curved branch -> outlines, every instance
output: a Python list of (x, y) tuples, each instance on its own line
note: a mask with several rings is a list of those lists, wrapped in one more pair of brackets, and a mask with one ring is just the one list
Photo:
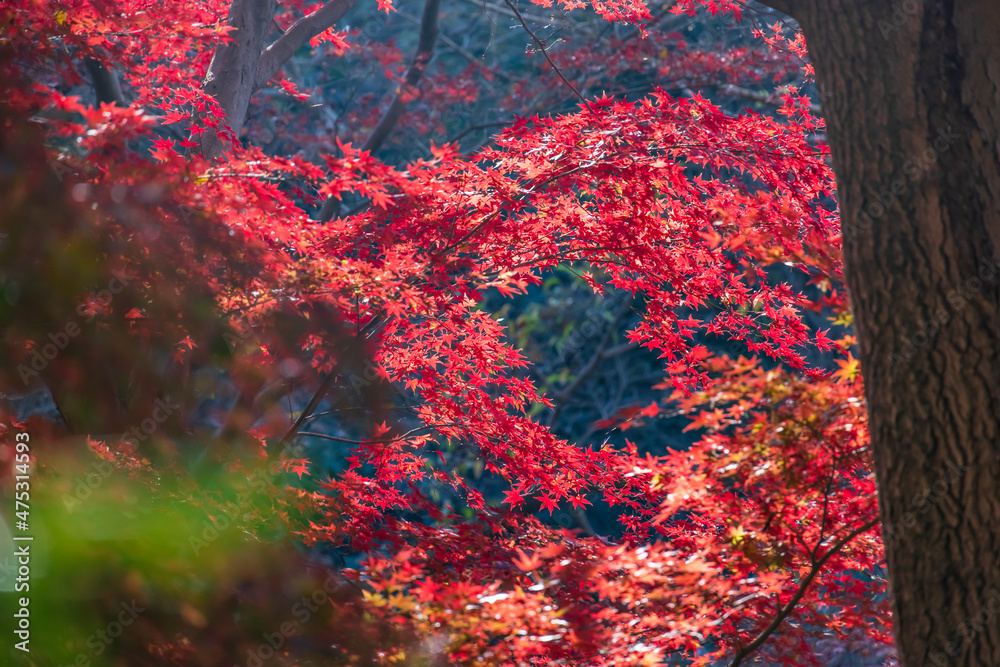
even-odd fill
[[(438, 36), (438, 19), (440, 0), (426, 0), (422, 16), (417, 49), (402, 83), (397, 89), (394, 99), (360, 150), (375, 153), (388, 137), (404, 110), (405, 105), (404, 98), (408, 88), (414, 87), (419, 81), (433, 55), (434, 46)], [(339, 200), (331, 196), (325, 202), (317, 218), (322, 222), (327, 222), (333, 218), (339, 207)]]
[(629, 297), (615, 314), (612, 323), (607, 329), (589, 361), (579, 370), (575, 379), (567, 386), (553, 396), (555, 407), (549, 417), (547, 424), (550, 428), (554, 426), (565, 405), (576, 391), (591, 374), (607, 357), (605, 353), (612, 334), (621, 320), (632, 308), (633, 298)]
[(403, 100), (407, 88), (411, 88), (417, 84), (433, 55), (433, 50), (438, 34), (438, 17), (440, 0), (426, 0), (422, 16), (417, 50), (405, 75), (403, 84), (398, 88), (392, 103), (362, 147), (364, 151), (375, 152), (381, 147), (401, 115), (405, 104)]
[[(483, 10), (483, 14), (486, 14), (486, 10), (491, 10), (512, 18), (519, 18), (517, 14), (505, 7), (490, 3), (487, 3), (481, 0), (464, 0), (466, 3)], [(547, 17), (540, 14), (522, 13), (520, 15), (529, 20), (548, 25), (553, 23), (553, 17)]]
[(550, 56), (543, 41), (529, 28), (525, 21), (523, 16), (514, 4), (509, 0), (504, 1), (516, 16), (523, 28), (533, 40), (544, 56), (546, 60), (559, 77), (583, 103), (590, 110), (590, 105), (573, 83), (566, 77)]
[[(445, 34), (438, 34), (438, 39), (456, 53), (470, 62), (482, 68), (490, 74), (509, 82), (517, 80), (500, 70), (492, 71), (486, 64), (482, 58), (477, 57)], [(406, 21), (416, 25), (420, 25), (420, 20), (415, 17), (403, 12), (397, 10), (396, 15)]]
[[(276, 444), (273, 449), (269, 448), (276, 456), (291, 439), (295, 437), (329, 392), (337, 375), (331, 370), (322, 380), (318, 388), (293, 424), (289, 428)], [(362, 340), (383, 321), (380, 313), (358, 331), (357, 339)]]
[[(781, 106), (783, 103), (778, 94), (774, 92), (769, 93), (762, 91), (756, 91), (730, 84), (726, 84), (719, 87), (720, 92), (731, 94), (738, 97), (749, 100), (777, 106)], [(819, 104), (810, 104), (809, 109), (812, 114), (819, 115), (823, 112)]]
[(814, 562), (808, 574), (802, 581), (798, 589), (789, 601), (779, 609), (779, 612), (767, 627), (763, 630), (748, 644), (739, 650), (729, 667), (738, 667), (742, 661), (763, 644), (774, 632), (788, 615), (792, 612), (806, 592), (828, 559), (836, 554), (848, 543), (856, 537), (870, 529), (878, 523), (879, 519), (876, 517), (860, 527), (849, 533), (839, 540), (818, 560)]
[(762, 0), (762, 4), (770, 7), (778, 11), (794, 18), (797, 13), (801, 10), (804, 3), (804, 0)]
[(262, 52), (256, 64), (255, 88), (263, 87), (273, 78), (283, 64), (306, 42), (334, 25), (355, 6), (357, 0), (330, 0), (315, 11), (297, 21), (276, 40)]

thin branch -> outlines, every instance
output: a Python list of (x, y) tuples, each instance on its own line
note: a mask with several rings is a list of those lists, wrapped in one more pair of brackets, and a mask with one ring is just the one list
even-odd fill
[[(742, 98), (780, 107), (783, 103), (778, 94), (774, 92), (755, 91), (745, 88), (730, 84), (719, 86), (719, 92), (726, 93)], [(821, 107), (817, 104), (810, 104), (809, 107), (810, 112), (816, 115), (821, 115)]]
[[(501, 71), (491, 71), (484, 61), (470, 52), (445, 34), (441, 32), (438, 36), (439, 40), (465, 59), (481, 67), (492, 75), (494, 75), (509, 82), (518, 80)], [(420, 25), (420, 20), (409, 14), (397, 10), (396, 15), (409, 22), (416, 25)]]
[(315, 432), (305, 431), (300, 431), (297, 436), (311, 437), (345, 444), (362, 445), (383, 445), (390, 444), (404, 440), (408, 437), (422, 430), (432, 430), (437, 428), (454, 427), (462, 426), (458, 423), (446, 423), (442, 424), (436, 424), (426, 425), (412, 429), (400, 435), (385, 439), (361, 440), (354, 440)]
[(401, 115), (404, 107), (403, 97), (406, 93), (406, 88), (411, 88), (417, 84), (433, 55), (434, 46), (438, 35), (438, 19), (440, 0), (426, 0), (421, 20), (418, 45), (416, 52), (405, 75), (403, 84), (398, 88), (394, 100), (362, 147), (362, 151), (375, 152), (381, 147)]
[(803, 6), (803, 0), (763, 0), (762, 4), (766, 5), (773, 9), (785, 14), (794, 18), (799, 11)]
[(606, 546), (617, 546), (617, 543), (597, 533), (590, 521), (588, 516), (582, 507), (574, 507), (570, 509), (570, 513), (584, 532), (587, 535), (598, 540)]
[[(486, 3), (481, 0), (463, 0), (466, 2), (478, 8), (485, 10), (489, 9), (512, 18), (519, 18), (518, 13), (512, 11), (501, 6), (490, 3)], [(548, 25), (553, 22), (553, 17), (546, 17), (541, 15), (522, 13), (520, 15), (527, 19)]]
[(629, 342), (622, 343), (614, 347), (606, 349), (602, 354), (603, 359), (610, 359), (618, 356), (638, 347), (639, 343), (635, 341), (627, 341)]
[(263, 51), (257, 62), (254, 89), (259, 88), (267, 84), (275, 75), (283, 64), (306, 42), (334, 25), (355, 6), (357, 0), (330, 0), (315, 11), (297, 21), (277, 39)]
[(579, 91), (565, 76), (549, 55), (544, 43), (527, 25), (522, 15), (513, 3), (509, 0), (504, 1), (514, 13), (524, 29), (529, 35), (541, 51), (549, 64), (559, 77), (573, 92), (583, 103), (587, 108), (591, 110), (589, 104)]
[(326, 395), (331, 387), (336, 375), (331, 372), (326, 375), (319, 387), (293, 424), (289, 428), (276, 445), (275, 450), (278, 451), (297, 434), (306, 421)]
[(354, 440), (313, 432), (301, 431), (296, 435), (300, 436), (316, 438), (340, 443), (357, 445), (370, 444), (364, 441)]
[(808, 574), (802, 581), (798, 589), (789, 601), (781, 608), (778, 613), (768, 626), (757, 635), (754, 640), (738, 651), (729, 667), (738, 667), (742, 661), (763, 644), (795, 608), (828, 559), (837, 553), (851, 540), (875, 526), (880, 521), (877, 517), (846, 535), (838, 541), (813, 565)]
[(473, 125), (463, 131), (456, 136), (448, 140), (448, 143), (456, 142), (463, 138), (469, 134), (478, 130), (487, 129), (494, 127), (498, 127), (510, 125), (510, 121), (498, 121), (496, 122), (492, 122), (475, 125)]
[(814, 562), (817, 553), (825, 539), (824, 535), (825, 531), (825, 527), (828, 515), (828, 509), (831, 491), (835, 476), (835, 471), (837, 468), (837, 459), (835, 456), (834, 464), (831, 468), (830, 475), (825, 490), (819, 536), (814, 547), (810, 552), (810, 557)]
[(606, 359), (605, 354), (606, 348), (612, 334), (623, 317), (631, 310), (633, 299), (629, 297), (615, 316), (613, 321), (606, 331), (588, 363), (579, 371), (576, 378), (560, 392), (552, 397), (556, 405), (549, 417), (547, 425), (552, 428), (555, 424), (566, 403), (589, 375)]
[[(599, 164), (595, 161), (585, 165), (578, 165), (563, 172), (557, 173), (535, 184), (529, 185), (527, 189), (520, 189), (520, 194), (510, 198), (510, 204), (522, 201), (527, 198), (527, 195), (536, 193), (542, 188), (557, 180)], [(451, 242), (449, 237), (449, 245), (438, 252), (441, 256), (465, 243), (481, 231), (499, 215), (507, 211), (502, 207), (484, 217), (469, 231), (456, 241)]]
[[(285, 444), (295, 437), (304, 424), (316, 409), (329, 391), (337, 374), (330, 371), (322, 381), (319, 387), (298, 417), (274, 447), (274, 452), (279, 452)], [(362, 339), (381, 322), (381, 316), (376, 316), (358, 332), (358, 339)]]
[[(392, 102), (369, 137), (361, 148), (364, 152), (375, 153), (388, 137), (402, 114), (405, 106), (404, 97), (419, 81), (433, 56), (434, 46), (438, 36), (438, 20), (440, 0), (426, 0), (422, 14), (417, 48), (403, 82), (397, 89)], [(339, 208), (339, 200), (331, 195), (324, 203), (318, 216), (319, 221), (327, 222), (333, 218)]]

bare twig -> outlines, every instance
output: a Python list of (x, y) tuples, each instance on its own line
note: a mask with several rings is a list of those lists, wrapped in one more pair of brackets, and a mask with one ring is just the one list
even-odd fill
[(640, 343), (633, 341), (627, 341), (629, 342), (622, 343), (614, 347), (604, 350), (602, 354), (603, 359), (610, 359), (618, 356), (638, 347)]
[[(488, 71), (493, 75), (506, 81), (515, 81), (515, 78), (501, 71), (491, 71), (482, 58), (477, 57), (445, 34), (440, 32), (438, 39), (462, 57)], [(396, 10), (396, 15), (410, 23), (417, 25), (421, 24), (419, 19), (407, 13)]]
[(357, 440), (344, 438), (315, 432), (301, 431), (296, 435), (300, 436), (309, 437), (331, 441), (345, 444), (362, 445), (384, 445), (402, 441), (414, 434), (420, 431), (446, 427), (456, 427), (462, 425), (457, 423), (446, 423), (444, 424), (433, 424), (421, 426), (410, 430), (400, 435), (389, 438), (366, 440)]
[[(605, 355), (607, 345), (614, 330), (623, 317), (631, 310), (633, 300), (630, 296), (625, 302), (614, 318), (587, 364), (578, 372), (576, 378), (567, 386), (553, 397), (555, 407), (548, 420), (548, 427), (553, 427), (566, 403), (591, 373), (597, 368), (600, 363), (610, 357)], [(620, 354), (630, 348), (631, 344), (624, 346), (615, 346), (616, 354)], [(618, 348), (622, 348), (619, 352)]]
[[(320, 385), (298, 417), (274, 447), (274, 452), (279, 452), (299, 431), (328, 393), (336, 376), (332, 371), (321, 381)], [(357, 338), (361, 340), (383, 320), (380, 316), (376, 316), (358, 332)]]
[(494, 127), (500, 127), (509, 125), (511, 121), (498, 121), (496, 122), (492, 122), (474, 125), (469, 127), (454, 137), (448, 140), (450, 143), (458, 141), (473, 132), (483, 129), (488, 129)]
[(318, 406), (328, 392), (336, 376), (332, 371), (321, 382), (319, 387), (293, 424), (289, 428), (276, 445), (275, 450), (278, 451), (297, 434), (305, 422)]
[(527, 19), (545, 24), (549, 24), (553, 22), (553, 17), (545, 17), (541, 15), (525, 13), (518, 14), (516, 10), (512, 11), (501, 6), (490, 3), (486, 3), (481, 0), (464, 0), (469, 4), (485, 10), (489, 9), (512, 18), (518, 18), (522, 16)]
[(580, 92), (565, 76), (549, 55), (544, 43), (527, 25), (523, 17), (511, 0), (505, 0), (505, 2), (518, 19), (524, 29), (529, 35), (543, 54), (546, 60), (559, 77), (573, 92), (583, 103), (590, 111), (591, 109), (589, 104)]
[[(727, 93), (741, 98), (759, 102), (770, 105), (781, 106), (783, 103), (777, 93), (773, 92), (755, 91), (729, 84), (718, 87), (720, 92)], [(811, 113), (818, 115), (822, 112), (820, 105), (812, 104), (808, 107)]]

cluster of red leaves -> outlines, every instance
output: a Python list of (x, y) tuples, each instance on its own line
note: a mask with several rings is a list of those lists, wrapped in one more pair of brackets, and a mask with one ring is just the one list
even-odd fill
[[(626, 540), (618, 546), (547, 528), (532, 518), (509, 513), (484, 517), (482, 527), (456, 526), (450, 530), (408, 525), (420, 546), (370, 564), (376, 591), (367, 597), (388, 619), (413, 621), (428, 635), (445, 635), (452, 643), (454, 658), (489, 662), (566, 660), (572, 664), (659, 664), (668, 655), (698, 656), (693, 664), (737, 663), (769, 640), (763, 651), (782, 664), (809, 664), (815, 637), (827, 632), (848, 642), (860, 635), (889, 644), (884, 581), (877, 576), (882, 556), (878, 535), (874, 479), (870, 472), (865, 413), (858, 385), (810, 381), (742, 359), (709, 361), (708, 370), (717, 380), (708, 390), (674, 397), (682, 409), (696, 415), (691, 425), (709, 432), (690, 449), (657, 457), (622, 451), (607, 459), (621, 473), (616, 483), (602, 484), (606, 502), (632, 508)], [(770, 634), (779, 623), (786, 625), (782, 633)]]
[[(455, 662), (481, 664), (654, 664), (681, 653), (704, 665), (766, 649), (785, 664), (800, 664), (813, 637), (862, 631), (872, 640), (887, 641), (877, 572), (881, 558), (860, 383), (845, 372), (836, 381), (805, 363), (806, 350), (833, 348), (833, 342), (802, 324), (799, 309), (845, 305), (834, 293), (818, 302), (763, 270), (778, 261), (800, 266), (824, 290), (840, 281), (838, 221), (826, 148), (812, 137), (822, 126), (799, 97), (787, 96), (782, 120), (749, 113), (733, 117), (699, 96), (680, 100), (661, 91), (637, 102), (595, 98), (563, 117), (519, 119), (486, 149), (465, 157), (452, 145), (433, 148), (433, 158), (394, 168), (347, 144), (322, 163), (272, 157), (236, 143), (219, 163), (198, 156), (197, 137), (223, 122), (199, 86), (213, 47), (225, 39), (223, 2), (116, 4), (78, 2), (8, 4), (4, 11), (7, 80), (17, 82), (10, 106), (26, 115), (44, 114), (52, 146), (73, 140), (52, 159), (75, 174), (70, 184), (82, 209), (95, 211), (88, 232), (106, 265), (135, 277), (129, 300), (99, 314), (120, 336), (105, 350), (108, 367), (145, 363), (116, 349), (170, 350), (168, 385), (158, 375), (159, 391), (184, 391), (186, 371), (222, 334), (201, 308), (206, 303), (241, 334), (232, 373), (265, 382), (289, 375), (288, 360), (351, 386), (346, 338), (372, 356), (380, 377), (413, 396), (421, 429), (383, 422), (345, 455), (348, 468), (320, 484), (309, 500), (324, 512), (299, 534), (309, 544), (330, 542), (371, 556), (362, 574), (371, 617), (412, 627)], [(481, 305), (484, 292), (523, 293), (559, 264), (589, 264), (607, 278), (584, 276), (598, 292), (623, 289), (645, 298), (647, 316), (628, 338), (660, 353), (676, 405), (708, 433), (690, 449), (659, 456), (562, 440), (528, 414), (532, 404), (547, 402), (517, 371), (527, 362)], [(88, 108), (54, 88), (26, 83), (33, 67), (72, 86), (81, 54), (115, 66), (133, 95), (130, 106)], [(621, 510), (622, 543), (552, 528), (526, 509), (530, 498), (546, 509), (588, 506), (596, 497)], [(505, 498), (487, 498), (440, 455), (448, 446), (468, 449), (506, 487)], [(302, 209), (307, 183), (324, 197), (354, 194), (371, 202), (363, 211), (320, 225)], [(711, 359), (694, 335), (724, 335), (790, 370), (764, 370), (757, 362)], [(266, 417), (247, 420), (267, 456), (289, 425)], [(44, 319), (12, 333), (17, 362), (29, 359), (35, 333), (53, 330)], [(649, 17), (642, 2), (593, 3), (597, 11), (614, 20)], [(432, 485), (448, 486), (467, 503), (468, 516), (445, 512), (427, 493)], [(300, 478), (307, 468), (300, 458), (283, 461)], [(716, 311), (712, 319), (691, 315), (704, 307)], [(712, 1), (709, 11), (739, 7)]]

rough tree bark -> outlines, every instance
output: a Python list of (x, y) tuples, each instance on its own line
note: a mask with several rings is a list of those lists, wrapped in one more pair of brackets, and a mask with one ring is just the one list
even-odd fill
[(865, 380), (899, 655), (903, 667), (1000, 665), (1000, 268), (1000, 47), (1000, 3), (993, 0), (770, 0), (766, 3), (796, 18), (802, 27), (816, 71), (838, 187), (843, 228), (846, 276), (855, 314), (862, 372)]
[[(216, 49), (203, 86), (203, 90), (215, 98), (227, 116), (227, 123), (235, 135), (239, 136), (245, 122), (251, 96), (274, 77), (280, 68), (304, 43), (338, 22), (355, 4), (357, 0), (331, 0), (293, 24), (265, 49), (266, 38), (274, 27), (274, 15), (277, 4), (276, 0), (234, 0), (230, 7), (227, 24), (235, 29), (231, 34), (233, 41)], [(217, 158), (223, 151), (222, 142), (215, 131), (206, 131), (201, 138), (202, 154)]]
[[(233, 42), (221, 46), (216, 50), (203, 86), (204, 91), (214, 97), (228, 116), (228, 124), (238, 137), (245, 121), (251, 95), (256, 90), (257, 74), (257, 62), (263, 50), (275, 11), (276, 0), (235, 0), (231, 5), (227, 23), (235, 29), (232, 34)], [(206, 156), (215, 157), (222, 152), (221, 142), (216, 132), (207, 130), (202, 136), (202, 151)]]

